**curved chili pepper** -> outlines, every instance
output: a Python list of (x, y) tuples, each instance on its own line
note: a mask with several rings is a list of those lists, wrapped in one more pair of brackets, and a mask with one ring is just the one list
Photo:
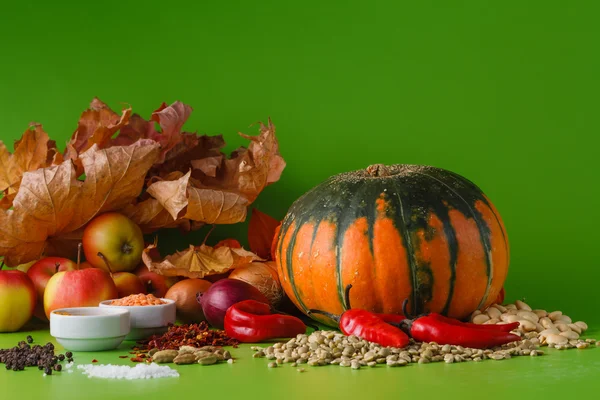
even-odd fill
[(457, 345), (479, 349), (499, 346), (510, 342), (522, 340), (520, 336), (499, 330), (483, 329), (461, 325), (464, 323), (456, 324), (457, 320), (451, 324), (435, 316), (427, 315), (411, 318), (406, 311), (407, 300), (403, 304), (403, 313), (409, 317), (398, 326), (410, 335), (414, 339), (421, 342), (434, 342), (441, 344)]
[(346, 336), (353, 335), (359, 337), (365, 340), (379, 344), (382, 346), (389, 347), (403, 348), (409, 344), (409, 337), (400, 329), (391, 323), (384, 320), (381, 315), (389, 317), (389, 319), (398, 320), (397, 316), (391, 316), (391, 314), (377, 314), (361, 309), (351, 309), (349, 299), (349, 291), (353, 285), (348, 285), (345, 290), (345, 302), (348, 310), (338, 316), (332, 314), (324, 311), (311, 309), (308, 313), (325, 315), (338, 323), (340, 329)]
[(269, 339), (294, 337), (298, 335), (306, 333), (306, 326), (299, 318), (289, 315), (273, 314), (270, 305), (254, 300), (246, 300), (236, 303), (229, 307), (226, 313), (224, 321), (224, 329), (227, 335), (230, 337), (246, 343), (254, 343)]
[(428, 315), (435, 319), (445, 322), (452, 325), (461, 326), (476, 329), (496, 331), (510, 332), (514, 330), (519, 327), (520, 323), (517, 321), (512, 323), (502, 324), (489, 324), (489, 325), (469, 323), (463, 322), (456, 319), (450, 318), (437, 313), (429, 313)]
[(388, 323), (400, 323), (406, 318), (404, 315), (398, 314), (375, 313), (374, 313), (372, 313), (382, 319), (384, 321)]

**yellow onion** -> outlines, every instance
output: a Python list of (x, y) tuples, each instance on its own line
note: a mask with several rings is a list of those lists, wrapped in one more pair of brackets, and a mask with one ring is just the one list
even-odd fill
[(240, 280), (250, 284), (255, 287), (264, 295), (265, 295), (273, 307), (277, 307), (283, 298), (284, 294), (282, 287), (279, 280), (276, 268), (275, 263), (271, 261), (265, 262), (252, 262), (234, 269), (231, 273), (228, 278)]

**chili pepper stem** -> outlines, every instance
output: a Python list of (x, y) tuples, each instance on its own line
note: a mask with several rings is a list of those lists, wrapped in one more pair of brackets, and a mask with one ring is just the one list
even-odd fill
[(309, 309), (311, 310), (308, 310), (308, 314), (320, 314), (326, 316), (331, 319), (335, 321), (337, 323), (339, 323), (340, 319), (340, 316), (335, 315), (331, 313), (325, 311), (313, 309)]
[[(274, 314), (278, 314), (290, 316), (294, 316), (293, 315), (276, 309), (277, 308), (271, 307), (271, 313)], [(306, 321), (301, 317), (299, 317), (304, 323), (307, 326), (313, 329), (314, 330), (319, 330), (319, 327)]]

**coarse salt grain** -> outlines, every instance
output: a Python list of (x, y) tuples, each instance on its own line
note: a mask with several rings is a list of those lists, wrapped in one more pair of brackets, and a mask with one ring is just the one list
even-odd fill
[(95, 365), (91, 364), (83, 365), (78, 365), (77, 368), (83, 370), (83, 373), (90, 377), (110, 379), (125, 379), (129, 380), (140, 379), (146, 379), (168, 377), (179, 377), (178, 371), (166, 366), (161, 366), (155, 363), (149, 364), (138, 364), (134, 367), (115, 365), (110, 364), (106, 365)]

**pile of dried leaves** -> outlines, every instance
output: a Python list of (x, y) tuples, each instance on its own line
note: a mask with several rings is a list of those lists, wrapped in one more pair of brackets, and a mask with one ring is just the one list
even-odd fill
[[(130, 217), (148, 234), (162, 228), (177, 227), (185, 231), (197, 229), (206, 224), (230, 224), (245, 221), (248, 207), (266, 186), (278, 180), (286, 164), (279, 153), (274, 127), (270, 120), (267, 125), (261, 123), (259, 136), (240, 135), (250, 141), (247, 148), (239, 148), (228, 157), (221, 151), (225, 144), (221, 135), (209, 136), (181, 131), (192, 110), (183, 103), (163, 104), (147, 121), (127, 108), (119, 115), (98, 99), (94, 99), (89, 109), (82, 114), (77, 128), (62, 154), (39, 124), (33, 124), (15, 144), (13, 154), (0, 142), (0, 254), (7, 265), (12, 266), (38, 259), (43, 255), (74, 257), (85, 225), (95, 216), (103, 212), (118, 211)], [(190, 265), (194, 263), (199, 252), (222, 261), (223, 257), (252, 261), (261, 257), (242, 249), (223, 248), (215, 249), (206, 247), (202, 252), (199, 246), (191, 249)], [(169, 257), (182, 257), (183, 252)]]

